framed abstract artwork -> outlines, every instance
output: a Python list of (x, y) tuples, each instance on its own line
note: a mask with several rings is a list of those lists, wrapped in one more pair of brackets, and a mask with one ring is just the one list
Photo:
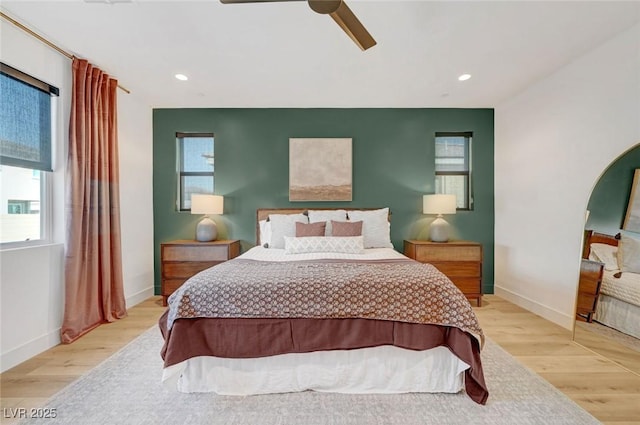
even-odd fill
[(352, 138), (289, 138), (289, 201), (352, 201)]
[(623, 226), (623, 229), (635, 233), (640, 233), (640, 169), (635, 169), (631, 191), (628, 202), (626, 214)]

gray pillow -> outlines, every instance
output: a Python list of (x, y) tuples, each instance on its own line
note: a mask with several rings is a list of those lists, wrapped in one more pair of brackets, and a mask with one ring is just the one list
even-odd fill
[(269, 221), (271, 224), (271, 242), (268, 247), (271, 248), (276, 248), (285, 249), (285, 243), (284, 236), (292, 237), (296, 237), (296, 222), (308, 223), (308, 217), (303, 214), (269, 214)]
[(393, 248), (390, 238), (390, 224), (388, 220), (389, 208), (375, 210), (354, 210), (348, 212), (348, 218), (352, 221), (362, 221), (362, 234), (364, 238), (364, 248)]
[(640, 240), (626, 235), (622, 235), (618, 247), (618, 251), (617, 253), (619, 266), (621, 271), (624, 272), (640, 273)]

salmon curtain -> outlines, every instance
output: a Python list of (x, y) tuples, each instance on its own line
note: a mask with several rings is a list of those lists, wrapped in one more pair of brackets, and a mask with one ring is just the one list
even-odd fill
[(65, 264), (65, 309), (61, 337), (63, 343), (70, 343), (102, 323), (111, 322), (126, 316), (122, 271), (119, 195), (119, 167), (118, 156), (116, 80), (90, 64), (85, 60), (73, 58), (73, 82), (69, 134), (69, 147), (67, 168), (65, 213), (67, 226)]

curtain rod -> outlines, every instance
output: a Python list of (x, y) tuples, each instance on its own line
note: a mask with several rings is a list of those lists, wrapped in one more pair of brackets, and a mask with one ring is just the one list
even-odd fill
[[(72, 60), (76, 57), (58, 46), (43, 37), (12, 18), (8, 16), (3, 12), (0, 11), (0, 16), (19, 28), (32, 36), (63, 55)], [(129, 90), (119, 84), (118, 83), (118, 87), (126, 93), (130, 94)]]

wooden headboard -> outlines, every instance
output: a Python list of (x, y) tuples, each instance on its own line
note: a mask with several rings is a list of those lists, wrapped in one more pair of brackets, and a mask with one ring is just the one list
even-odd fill
[(596, 232), (592, 230), (585, 230), (584, 243), (582, 257), (584, 259), (588, 259), (590, 252), (590, 247), (592, 243), (599, 243), (617, 246), (622, 235), (619, 233), (614, 236), (604, 234)]
[[(320, 210), (344, 210), (348, 211), (357, 210), (375, 210), (381, 208), (356, 208), (336, 207), (332, 208), (326, 207), (316, 207), (312, 208), (263, 208), (257, 209), (256, 220), (256, 245), (261, 245), (260, 236), (260, 228), (259, 222), (268, 218), (270, 214), (293, 214), (306, 213), (309, 209)], [(390, 209), (388, 219), (391, 220), (391, 211)]]

